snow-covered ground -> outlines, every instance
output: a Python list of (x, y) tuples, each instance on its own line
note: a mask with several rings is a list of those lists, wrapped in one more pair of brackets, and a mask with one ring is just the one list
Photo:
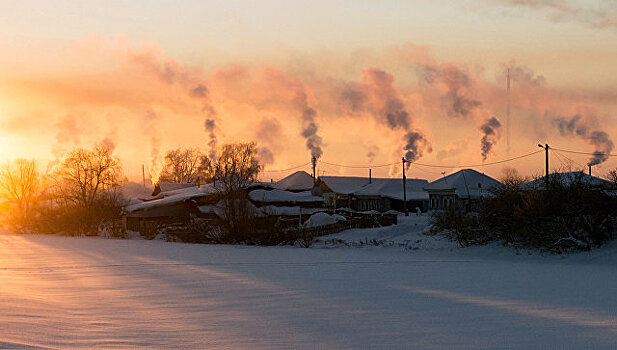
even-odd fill
[[(421, 235), (426, 218), (411, 215), (395, 227), (370, 230), (352, 230), (329, 237), (351, 242), (378, 239), (401, 243), (389, 247), (333, 245), (320, 242), (314, 248), (195, 245), (157, 241), (62, 237), (39, 235), (0, 235), (0, 348), (83, 348), (104, 347), (284, 349), (441, 348), (525, 348), (614, 348), (617, 343), (617, 244), (593, 252), (559, 256), (514, 251), (497, 245), (459, 249), (453, 243)], [(414, 242), (415, 249), (405, 241)]]

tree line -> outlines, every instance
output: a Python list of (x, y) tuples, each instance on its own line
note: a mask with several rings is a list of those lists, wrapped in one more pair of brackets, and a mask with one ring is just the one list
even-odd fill
[[(0, 204), (3, 215), (3, 221), (18, 232), (62, 233), (76, 235), (96, 235), (103, 231), (108, 235), (123, 236), (121, 221), (122, 208), (127, 204), (127, 199), (123, 196), (121, 183), (129, 180), (123, 177), (121, 162), (111, 147), (101, 144), (90, 149), (77, 148), (69, 152), (44, 173), (39, 172), (35, 160), (19, 159), (0, 165)], [(165, 157), (165, 163), (159, 181), (178, 183), (190, 183), (218, 181), (228, 194), (224, 197), (230, 201), (225, 210), (229, 211), (229, 217), (233, 217), (238, 209), (231, 197), (251, 182), (256, 180), (261, 168), (257, 159), (256, 143), (227, 144), (221, 147), (216, 160), (210, 159), (204, 152), (197, 148), (180, 148), (168, 151)], [(232, 224), (229, 230), (238, 230)]]

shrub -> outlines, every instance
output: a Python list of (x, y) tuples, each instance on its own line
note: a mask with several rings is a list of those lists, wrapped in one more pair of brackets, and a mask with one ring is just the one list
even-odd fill
[(574, 250), (589, 250), (593, 247), (598, 247), (610, 240), (613, 239), (616, 226), (615, 217), (617, 213), (617, 199), (601, 189), (589, 186), (578, 178), (568, 183), (553, 181), (549, 190), (521, 190), (517, 187), (509, 187), (496, 191), (493, 197), (484, 200), (480, 207), (479, 218), (485, 229), (508, 244), (538, 248), (559, 253)]
[(457, 241), (461, 247), (477, 244), (482, 244), (486, 243), (492, 239), (481, 226), (477, 213), (466, 213), (454, 208), (450, 208), (446, 210), (432, 212), (430, 217), (431, 223), (431, 229), (433, 233), (444, 233), (448, 239)]

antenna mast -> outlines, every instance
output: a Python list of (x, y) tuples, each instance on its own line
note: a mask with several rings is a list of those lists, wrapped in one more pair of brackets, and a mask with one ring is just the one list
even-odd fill
[(506, 121), (506, 137), (507, 149), (506, 149), (508, 156), (510, 153), (510, 68), (508, 68), (507, 71), (507, 100)]

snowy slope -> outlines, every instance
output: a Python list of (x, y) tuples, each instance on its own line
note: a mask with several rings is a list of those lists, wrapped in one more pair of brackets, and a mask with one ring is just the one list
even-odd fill
[(458, 349), (512, 348), (527, 349), (562, 348), (613, 348), (617, 341), (617, 311), (616, 246), (587, 254), (578, 254), (563, 258), (558, 256), (516, 255), (505, 250), (493, 255), (491, 246), (476, 249), (410, 250), (377, 248), (363, 249), (306, 249), (290, 247), (257, 247), (194, 245), (156, 241), (77, 238), (36, 235), (0, 235), (0, 348), (38, 347), (43, 348), (130, 348), (331, 349), (381, 348)]

